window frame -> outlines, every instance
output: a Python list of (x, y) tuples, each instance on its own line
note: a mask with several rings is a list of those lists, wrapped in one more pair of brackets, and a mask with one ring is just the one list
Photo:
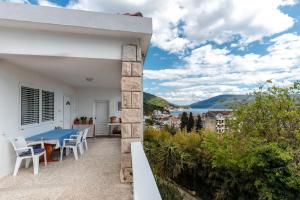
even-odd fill
[[(44, 89), (40, 89), (41, 106), (39, 107), (41, 107), (40, 110), (41, 114), (40, 112), (40, 122), (41, 124), (54, 122), (55, 120), (55, 92), (50, 90)], [(45, 121), (43, 121), (43, 90), (44, 92), (53, 93), (53, 119)]]
[[(42, 125), (54, 124), (56, 117), (55, 109), (56, 101), (56, 95), (55, 90), (51, 89), (48, 89), (43, 87), (39, 87), (33, 84), (24, 82), (20, 82), (19, 85), (19, 116), (18, 114), (19, 123), (18, 123), (20, 128), (18, 129), (23, 130), (24, 130), (38, 127)], [(37, 123), (22, 125), (22, 87), (26, 87), (39, 90), (39, 122)], [(53, 92), (54, 94), (54, 119), (50, 121), (47, 121), (43, 122), (42, 119), (42, 91)]]

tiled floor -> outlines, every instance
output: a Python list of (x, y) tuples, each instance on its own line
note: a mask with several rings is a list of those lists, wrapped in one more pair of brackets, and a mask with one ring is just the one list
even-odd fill
[(32, 165), (29, 169), (21, 168), (19, 171), (17, 177), (9, 176), (0, 179), (0, 200), (78, 200), (127, 200), (132, 199), (132, 186), (127, 184), (121, 184), (119, 176), (120, 168), (120, 138), (97, 138), (97, 139), (88, 139), (89, 150), (84, 153), (77, 162), (76, 162), (72, 153), (61, 162), (50, 163), (46, 168), (43, 163), (40, 163), (40, 173), (34, 177)]

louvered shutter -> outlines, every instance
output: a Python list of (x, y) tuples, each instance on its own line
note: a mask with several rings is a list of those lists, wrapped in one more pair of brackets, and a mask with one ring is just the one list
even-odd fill
[(53, 121), (54, 121), (54, 92), (44, 91), (43, 89), (42, 94), (42, 122)]
[(26, 125), (39, 123), (39, 102), (40, 100), (39, 89), (36, 89), (22, 86), (21, 89), (21, 125)]

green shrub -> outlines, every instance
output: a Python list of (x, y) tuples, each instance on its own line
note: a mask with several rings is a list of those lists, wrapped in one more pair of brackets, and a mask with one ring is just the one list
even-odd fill
[(170, 179), (196, 193), (203, 199), (234, 199), (289, 200), (300, 199), (300, 110), (298, 101), (299, 85), (297, 82), (292, 88), (278, 88), (273, 86), (266, 89), (262, 88), (254, 93), (255, 101), (242, 105), (235, 110), (233, 119), (228, 122), (229, 130), (224, 134), (217, 134), (203, 129), (198, 134), (195, 130), (188, 134), (184, 129), (174, 135), (169, 133), (168, 129), (159, 130), (151, 129), (145, 129), (145, 151), (153, 170), (156, 175), (165, 179)]
[(169, 182), (157, 177), (156, 180), (161, 196), (163, 200), (183, 200), (183, 198), (180, 192), (177, 187), (172, 184)]

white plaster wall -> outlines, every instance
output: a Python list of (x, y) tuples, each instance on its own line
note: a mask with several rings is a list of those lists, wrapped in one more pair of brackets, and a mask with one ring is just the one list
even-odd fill
[(76, 112), (78, 117), (85, 116), (90, 117), (94, 117), (95, 111), (95, 101), (100, 100), (110, 101), (109, 102), (109, 115), (112, 116), (116, 116), (120, 117), (120, 113), (118, 110), (118, 102), (121, 101), (121, 92), (120, 88), (77, 88), (76, 90), (76, 94), (75, 96), (77, 105), (76, 106)]
[[(0, 177), (11, 173), (15, 162), (15, 155), (8, 141), (8, 138), (12, 138), (18, 135), (29, 136), (52, 129), (56, 126), (63, 126), (63, 95), (73, 95), (74, 91), (70, 86), (40, 75), (36, 73), (0, 60)], [(55, 123), (48, 123), (23, 129), (20, 125), (20, 106), (19, 89), (20, 83), (25, 83), (40, 88), (54, 90), (55, 94)]]
[(101, 36), (59, 32), (43, 31), (20, 29), (4, 27), (0, 27), (0, 53), (5, 54), (33, 55), (48, 56), (80, 57), (89, 58), (111, 59), (120, 60), (121, 58), (121, 48), (123, 44), (138, 44), (138, 39), (121, 39), (116, 37), (112, 38)]

